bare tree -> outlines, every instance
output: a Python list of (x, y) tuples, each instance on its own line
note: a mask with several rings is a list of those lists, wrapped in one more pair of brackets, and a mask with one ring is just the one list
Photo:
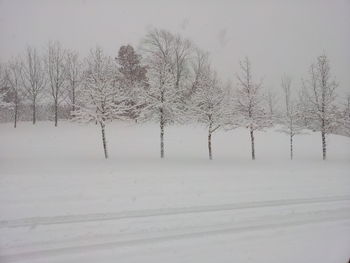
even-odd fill
[(265, 97), (268, 107), (268, 111), (269, 117), (273, 123), (274, 122), (275, 122), (277, 117), (278, 117), (277, 109), (278, 107), (278, 97), (277, 93), (274, 92), (270, 89), (269, 89), (266, 94), (266, 99)]
[(207, 70), (209, 61), (209, 53), (205, 52), (198, 48), (196, 48), (195, 51), (194, 56), (192, 59), (191, 64), (193, 79), (191, 87), (189, 90), (189, 94), (188, 95), (190, 96), (196, 92), (196, 90), (201, 82), (203, 75), (205, 75), (205, 71)]
[(271, 126), (271, 119), (270, 121), (263, 106), (263, 96), (261, 95), (262, 83), (254, 83), (252, 78), (251, 65), (249, 59), (246, 57), (244, 61), (240, 61), (241, 75), (237, 75), (238, 82), (237, 97), (237, 109), (242, 116), (244, 121), (243, 123), (245, 127), (249, 128), (250, 133), (251, 145), (251, 149), (252, 159), (255, 160), (255, 144), (254, 131), (258, 130), (262, 130), (263, 128)]
[(183, 88), (184, 83), (183, 83), (189, 75), (189, 69), (188, 65), (192, 51), (192, 45), (190, 41), (186, 39), (184, 39), (180, 36), (178, 35), (174, 37), (173, 46), (173, 57), (172, 62), (174, 69), (173, 71), (175, 76), (175, 87), (176, 89)]
[(157, 57), (162, 60), (170, 66), (173, 75), (174, 81), (174, 88), (184, 90), (188, 88), (186, 80), (189, 79), (190, 73), (190, 63), (192, 54), (194, 49), (192, 43), (188, 40), (183, 38), (179, 35), (175, 35), (165, 30), (161, 30), (156, 29), (149, 31), (143, 41), (143, 49), (146, 54), (153, 54)]
[(296, 105), (295, 99), (294, 101), (292, 97), (291, 84), (291, 80), (289, 77), (285, 76), (282, 78), (281, 85), (282, 89), (284, 93), (285, 101), (285, 111), (282, 117), (282, 128), (280, 131), (285, 133), (289, 135), (290, 139), (290, 157), (292, 161), (293, 159), (293, 139), (295, 135), (300, 134), (302, 130), (301, 121), (301, 114), (297, 104)]
[(46, 84), (45, 73), (42, 65), (42, 61), (36, 49), (31, 47), (27, 47), (26, 54), (23, 62), (23, 66), (21, 72), (21, 77), (25, 90), (25, 92), (32, 105), (32, 119), (34, 125), (36, 122), (36, 107), (39, 99), (44, 89)]
[(145, 54), (149, 56), (147, 59), (149, 61), (150, 59), (160, 61), (162, 61), (170, 66), (172, 62), (173, 48), (174, 36), (170, 32), (163, 30), (159, 30), (155, 29), (150, 31), (149, 31), (145, 37), (142, 42), (142, 49), (145, 53)]
[(327, 156), (326, 138), (327, 134), (332, 133), (339, 124), (338, 119), (339, 115), (339, 111), (335, 103), (336, 96), (335, 91), (338, 85), (331, 77), (329, 61), (326, 55), (322, 55), (317, 58), (317, 63), (310, 66), (310, 77), (308, 81), (304, 82), (303, 95), (305, 97), (307, 105), (306, 109), (303, 113), (309, 118), (310, 122), (309, 126), (313, 129), (321, 132), (322, 148), (322, 152), (323, 160), (326, 160)]
[(152, 119), (156, 118), (159, 122), (160, 126), (160, 146), (161, 158), (164, 158), (164, 134), (166, 125), (180, 120), (184, 117), (185, 99), (185, 85), (182, 85), (186, 71), (189, 43), (178, 37), (164, 30), (151, 30), (146, 36), (143, 41), (143, 50), (146, 55), (146, 61), (148, 69), (149, 88), (145, 90), (145, 104), (146, 106), (141, 114), (141, 119)]
[(54, 105), (54, 124), (57, 128), (58, 120), (58, 108), (59, 104), (63, 101), (65, 95), (64, 84), (66, 76), (65, 73), (65, 66), (64, 62), (66, 54), (66, 52), (58, 41), (54, 42), (50, 42), (48, 45), (48, 49), (46, 59), (46, 68), (48, 76), (50, 87), (50, 92), (53, 99)]
[(86, 61), (87, 65), (87, 68), (85, 72), (83, 90), (81, 99), (83, 105), (74, 111), (73, 114), (75, 120), (83, 122), (88, 122), (92, 121), (100, 124), (102, 136), (102, 142), (104, 151), (104, 155), (107, 160), (108, 154), (106, 134), (106, 124), (116, 118), (120, 118), (126, 113), (127, 107), (124, 103), (125, 99), (121, 91), (116, 85), (118, 83), (115, 78), (116, 72), (112, 59), (104, 55), (101, 49), (98, 47), (91, 51), (89, 56)]
[(82, 66), (80, 61), (79, 60), (79, 56), (77, 52), (73, 51), (68, 51), (66, 52), (65, 63), (65, 69), (67, 82), (68, 96), (71, 106), (71, 112), (75, 111), (77, 103), (77, 97), (79, 90), (80, 85), (82, 76)]
[(6, 77), (9, 88), (9, 90), (8, 95), (11, 106), (14, 112), (14, 128), (18, 127), (17, 126), (17, 123), (19, 110), (19, 106), (22, 99), (23, 94), (23, 90), (21, 80), (21, 74), (22, 66), (20, 60), (17, 58), (10, 60), (6, 69)]
[(159, 122), (160, 132), (160, 154), (161, 158), (164, 158), (164, 135), (166, 126), (172, 123), (181, 121), (184, 114), (181, 110), (182, 102), (181, 100), (182, 94), (174, 88), (174, 77), (171, 71), (170, 65), (169, 65), (163, 61), (158, 61), (158, 63), (154, 63), (148, 70), (149, 87), (144, 91), (145, 93), (143, 97), (145, 106), (142, 110), (140, 117), (141, 120), (155, 120)]
[(209, 158), (211, 161), (213, 157), (212, 152), (212, 134), (219, 129), (225, 125), (225, 96), (227, 95), (217, 77), (216, 73), (212, 71), (208, 64), (206, 68), (201, 71), (200, 75), (197, 79), (196, 88), (192, 96), (191, 104), (192, 106), (191, 108), (193, 112), (195, 117), (198, 121), (207, 125), (208, 129), (208, 141), (207, 139), (208, 147)]

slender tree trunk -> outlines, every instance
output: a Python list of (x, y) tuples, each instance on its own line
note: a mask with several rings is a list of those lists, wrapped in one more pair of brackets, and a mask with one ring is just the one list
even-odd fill
[[(323, 160), (326, 160), (326, 140), (325, 123), (325, 114), (326, 116), (325, 107), (325, 93), (323, 90), (322, 95), (322, 115), (321, 130), (322, 146), (322, 150)], [(325, 86), (325, 85), (322, 81), (323, 85), (324, 88)]]
[(32, 122), (33, 120), (33, 125), (36, 124), (36, 99), (34, 99), (33, 102), (32, 109), (33, 113)]
[[(97, 119), (95, 122), (95, 125), (99, 124), (98, 123)], [(95, 112), (96, 112), (97, 115), (97, 108)]]
[(323, 160), (326, 160), (326, 135), (323, 129), (321, 132), (322, 142), (322, 146)]
[(290, 157), (292, 161), (293, 159), (293, 136), (291, 133), (290, 138)]
[(74, 113), (75, 109), (75, 88), (73, 85), (72, 94), (72, 110)]
[(18, 127), (17, 126), (17, 122), (18, 112), (18, 104), (19, 103), (15, 102), (14, 117), (14, 128)]
[(211, 133), (212, 129), (212, 122), (209, 123), (208, 136), (208, 147), (209, 155), (209, 159), (212, 160), (212, 152), (211, 141), (212, 131)]
[(55, 127), (57, 127), (58, 123), (58, 103), (56, 98), (55, 103), (55, 107), (54, 105), (55, 109), (54, 108), (55, 112), (55, 121), (54, 119), (55, 123)]
[[(165, 120), (164, 111), (162, 107), (160, 109), (160, 149), (161, 158), (164, 158), (164, 132)], [(161, 103), (164, 103), (164, 89), (161, 93)]]
[(252, 155), (252, 160), (255, 160), (255, 151), (254, 136), (254, 132), (252, 128), (250, 130), (251, 143), (251, 147), (252, 153), (251, 151)]
[(18, 96), (16, 92), (15, 97), (15, 103), (14, 107), (15, 105), (14, 112), (14, 128), (18, 127), (17, 126), (18, 110)]
[(209, 155), (209, 159), (212, 160), (212, 152), (211, 141), (211, 137), (212, 135), (210, 131), (208, 134), (208, 145)]
[(164, 158), (164, 126), (163, 115), (161, 115), (160, 128), (160, 152), (161, 158)]
[(105, 130), (105, 125), (102, 123), (100, 123), (101, 127), (102, 137), (103, 146), (104, 150), (104, 155), (107, 160), (108, 158), (107, 143), (106, 139)]

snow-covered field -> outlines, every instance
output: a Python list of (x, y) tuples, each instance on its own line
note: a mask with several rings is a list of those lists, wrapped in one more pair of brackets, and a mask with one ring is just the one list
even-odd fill
[(198, 126), (169, 127), (165, 136), (166, 159), (159, 160), (159, 128), (155, 125), (140, 125), (129, 123), (114, 123), (106, 128), (110, 159), (104, 160), (99, 126), (62, 122), (57, 129), (50, 122), (39, 122), (36, 126), (21, 122), (16, 130), (9, 124), (0, 124), (0, 262), (119, 262), (177, 262), (294, 263), (346, 263), (350, 256), (350, 138), (332, 135), (328, 139), (328, 161), (321, 161), (321, 140), (319, 132), (295, 137), (295, 161), (289, 161), (289, 137), (271, 130), (258, 133), (256, 138), (257, 161), (250, 161), (249, 131), (242, 129), (226, 132), (218, 131), (213, 138), (214, 161), (208, 161), (206, 141), (207, 135), (206, 130)]

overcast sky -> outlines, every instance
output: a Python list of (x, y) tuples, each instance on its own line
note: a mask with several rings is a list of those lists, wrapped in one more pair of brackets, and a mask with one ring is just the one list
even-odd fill
[(300, 78), (306, 75), (309, 66), (319, 54), (326, 53), (330, 59), (333, 73), (340, 84), (339, 93), (350, 92), (350, 0), (326, 0), (322, 1), (292, 0), (269, 1), (257, 0), (235, 1), (215, 0), (127, 0), (123, 1), (79, 0), (36, 1), (32, 0), (0, 0), (0, 60), (5, 61), (12, 56), (22, 52), (27, 44), (42, 47), (50, 40), (60, 40), (64, 46), (78, 50), (84, 56), (89, 49), (98, 44), (104, 48), (108, 54), (115, 55), (121, 45), (128, 43), (138, 47), (140, 41), (149, 28), (155, 27), (169, 30), (189, 38), (200, 47), (210, 52), (214, 66), (224, 80), (230, 78), (236, 83), (234, 76), (238, 69), (238, 61), (246, 56), (251, 59), (256, 79), (264, 78), (265, 87), (279, 89), (281, 76), (286, 73), (294, 79), (294, 88), (300, 88)]

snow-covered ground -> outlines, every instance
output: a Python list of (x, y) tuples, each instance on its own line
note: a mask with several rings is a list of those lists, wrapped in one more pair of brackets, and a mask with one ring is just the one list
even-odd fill
[(131, 123), (114, 123), (106, 128), (110, 159), (104, 160), (99, 126), (62, 122), (57, 129), (50, 122), (39, 122), (36, 126), (21, 122), (16, 130), (9, 124), (0, 124), (0, 262), (153, 262), (204, 262), (323, 263), (347, 262), (350, 256), (350, 138), (332, 135), (328, 139), (328, 161), (321, 161), (321, 137), (319, 133), (312, 133), (295, 137), (295, 161), (289, 161), (289, 141), (287, 136), (271, 130), (257, 133), (256, 140), (257, 161), (250, 161), (249, 131), (242, 129), (226, 132), (219, 131), (213, 135), (213, 161), (208, 160), (206, 130), (198, 126), (169, 127), (166, 131), (165, 140), (166, 159), (159, 160), (159, 128), (155, 125), (139, 125)]

